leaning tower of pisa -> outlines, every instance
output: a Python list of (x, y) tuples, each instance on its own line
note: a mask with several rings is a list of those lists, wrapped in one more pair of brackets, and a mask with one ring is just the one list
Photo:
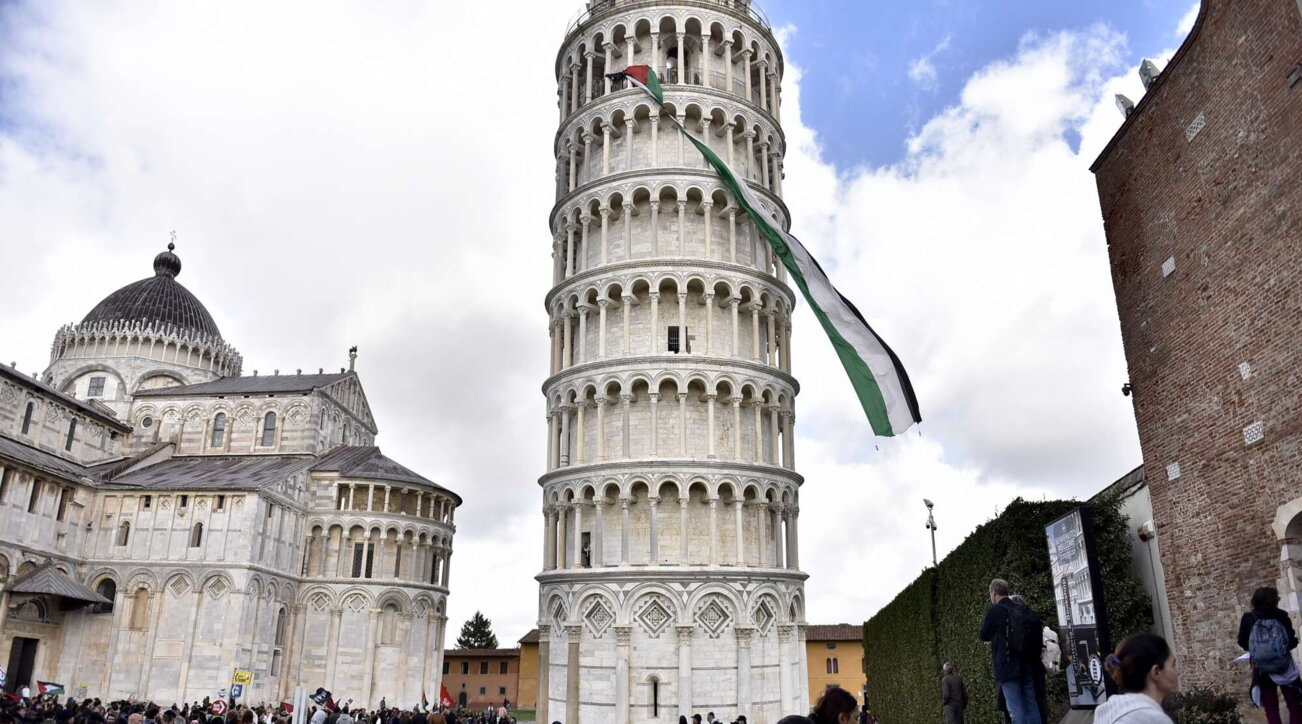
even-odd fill
[[(710, 146), (752, 185), (768, 213), (786, 228), (790, 217), (781, 197), (785, 143), (780, 124), (782, 57), (767, 20), (748, 0), (593, 0), (570, 27), (557, 56), (559, 112), (556, 203), (550, 217), (554, 284), (546, 299), (552, 340), (550, 374), (546, 380), (548, 469), (541, 478), (546, 522), (544, 569), (538, 576), (540, 645), (538, 721), (592, 724), (675, 721), (680, 714), (711, 711), (726, 722), (744, 713), (752, 724), (767, 724), (806, 708), (803, 579), (798, 563), (798, 489), (803, 479), (794, 471), (793, 422), (797, 383), (791, 373), (790, 318), (795, 298), (767, 245), (692, 145), (684, 141), (669, 115)], [(662, 79), (666, 104), (660, 109), (644, 92), (603, 77), (631, 65), (650, 65)]]

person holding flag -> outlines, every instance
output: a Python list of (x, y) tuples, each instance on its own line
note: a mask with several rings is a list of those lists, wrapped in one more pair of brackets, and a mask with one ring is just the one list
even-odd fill
[[(693, 137), (671, 113), (662, 117), (674, 125), (686, 140), (699, 151), (737, 203), (754, 224), (803, 295), (828, 337), (849, 378), (874, 433), (879, 436), (898, 436), (921, 420), (919, 405), (908, 375), (898, 357), (872, 329), (857, 308), (835, 288), (822, 268), (800, 241), (784, 230), (763, 212), (763, 207), (747, 183), (707, 145)], [(614, 81), (626, 81), (643, 90), (662, 109), (665, 103), (663, 91), (655, 70), (646, 65), (633, 65), (606, 76)]]

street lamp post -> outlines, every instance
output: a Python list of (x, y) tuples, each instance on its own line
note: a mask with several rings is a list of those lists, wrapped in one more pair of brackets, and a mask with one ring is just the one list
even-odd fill
[(930, 532), (933, 560), (933, 568), (938, 565), (937, 559), (935, 538), (936, 526), (933, 513), (934, 505), (932, 501), (924, 498), (924, 503), (928, 510), (928, 518), (926, 526)]

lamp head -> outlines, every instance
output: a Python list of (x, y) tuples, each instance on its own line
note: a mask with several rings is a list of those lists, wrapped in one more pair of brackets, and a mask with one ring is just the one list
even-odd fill
[(928, 509), (932, 509), (934, 506), (933, 502), (928, 499), (924, 499), (924, 503)]

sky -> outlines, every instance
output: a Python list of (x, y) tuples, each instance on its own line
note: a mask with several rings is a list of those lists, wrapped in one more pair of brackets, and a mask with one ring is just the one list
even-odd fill
[[(430, 3), (411, 0), (188, 3), (11, 0), (0, 4), (0, 253), (8, 302), (0, 316), (0, 358), (28, 372), (43, 370), (56, 328), (79, 319), (110, 291), (151, 274), (151, 260), (176, 229), (182, 282), (203, 301), (252, 374), (342, 367), (353, 344), (385, 453), (463, 496), (452, 560), (449, 636), (478, 608), (492, 620), (503, 646), (520, 638), (536, 621), (543, 519), (537, 479), (544, 469), (547, 316), (542, 302), (549, 285), (555, 86), (550, 67), (577, 0)], [(1197, 7), (1188, 0), (1075, 4), (985, 0), (902, 3), (853, 0), (769, 0), (764, 6), (785, 47), (783, 124), (788, 138), (785, 190), (795, 233), (902, 359), (914, 382), (925, 421), (901, 438), (874, 439), (831, 347), (802, 303), (793, 321), (794, 370), (803, 385), (797, 404), (797, 465), (802, 475), (800, 541), (810, 623), (862, 623), (931, 562), (923, 497), (934, 500), (941, 556), (1014, 499), (1089, 497), (1141, 462), (1131, 402), (1119, 392), (1127, 376), (1091, 163), (1122, 121), (1112, 94), (1143, 95), (1136, 69), (1145, 56), (1163, 66), (1192, 26)]]

